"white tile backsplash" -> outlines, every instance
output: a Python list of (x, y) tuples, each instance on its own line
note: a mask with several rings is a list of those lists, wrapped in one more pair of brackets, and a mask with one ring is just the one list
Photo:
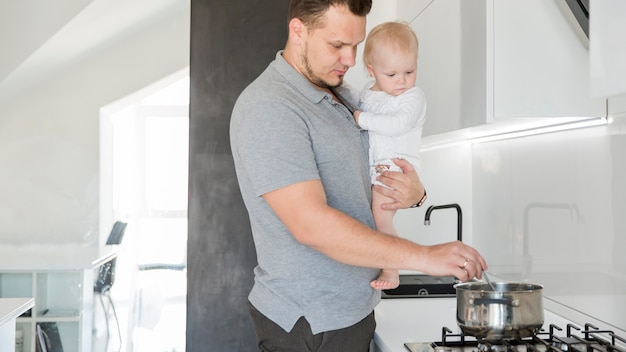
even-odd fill
[(472, 174), (471, 146), (467, 144), (461, 144), (453, 148), (440, 148), (427, 153), (422, 153), (422, 170), (420, 174), (421, 179), (424, 184), (428, 194), (428, 198), (425, 204), (419, 208), (399, 210), (394, 218), (394, 222), (400, 236), (407, 238), (415, 242), (428, 245), (453, 241), (457, 239), (457, 213), (455, 209), (447, 209), (435, 210), (431, 214), (429, 227), (424, 225), (424, 219), (427, 208), (433, 205), (441, 205), (454, 203), (459, 204), (462, 210), (462, 234), (464, 242), (471, 242), (472, 211), (471, 206)]
[[(433, 149), (423, 152), (422, 177), (429, 193), (429, 204), (460, 203), (463, 209), (464, 240), (479, 249), (489, 263), (491, 272), (501, 279), (539, 283), (545, 285), (545, 296), (563, 305), (625, 330), (626, 326), (626, 131), (626, 116), (619, 116), (609, 125), (492, 142), (471, 144), (467, 142), (440, 149)], [(456, 228), (456, 213), (451, 209), (433, 215), (430, 228), (423, 226), (424, 209), (398, 212), (396, 222), (400, 234), (417, 242), (429, 244), (438, 239), (453, 240)]]

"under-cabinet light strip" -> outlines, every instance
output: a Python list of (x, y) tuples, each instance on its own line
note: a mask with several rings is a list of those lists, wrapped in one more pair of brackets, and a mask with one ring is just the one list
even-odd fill
[(605, 117), (596, 117), (598, 118), (593, 118), (575, 121), (552, 125), (529, 128), (500, 133), (494, 133), (469, 137), (466, 139), (472, 143), (480, 143), (500, 140), (517, 138), (554, 132), (590, 127), (605, 125), (609, 123), (609, 120)]

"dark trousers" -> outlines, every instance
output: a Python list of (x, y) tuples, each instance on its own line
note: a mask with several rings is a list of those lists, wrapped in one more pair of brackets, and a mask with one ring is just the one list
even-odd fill
[(368, 352), (373, 337), (376, 324), (373, 312), (355, 325), (342, 329), (329, 331), (316, 334), (312, 334), (310, 326), (305, 318), (301, 317), (289, 333), (284, 330), (256, 309), (252, 304), (248, 303), (250, 313), (258, 340), (258, 345), (261, 352), (305, 352), (309, 351), (324, 352)]

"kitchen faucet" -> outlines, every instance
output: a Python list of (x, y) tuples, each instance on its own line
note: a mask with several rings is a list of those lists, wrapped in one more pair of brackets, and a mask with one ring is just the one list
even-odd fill
[(460, 205), (455, 203), (450, 204), (438, 205), (432, 205), (427, 209), (424, 220), (424, 225), (430, 225), (430, 215), (434, 210), (451, 208), (455, 208), (457, 212), (457, 237), (458, 241), (462, 241), (462, 211)]
[(528, 279), (532, 271), (532, 257), (529, 252), (529, 233), (528, 235), (529, 215), (531, 210), (539, 208), (546, 209), (555, 209), (568, 210), (570, 213), (570, 218), (573, 223), (575, 213), (576, 217), (577, 223), (583, 223), (583, 218), (578, 206), (574, 203), (559, 203), (537, 202), (532, 202), (527, 205), (524, 210), (523, 237), (523, 261), (522, 276), (524, 279)]

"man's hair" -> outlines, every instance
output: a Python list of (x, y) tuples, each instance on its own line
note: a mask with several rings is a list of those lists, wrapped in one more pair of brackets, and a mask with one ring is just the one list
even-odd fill
[(346, 6), (353, 15), (364, 17), (370, 12), (372, 4), (372, 0), (291, 0), (290, 2), (288, 14), (288, 21), (294, 18), (297, 18), (301, 20), (308, 29), (315, 29), (322, 25), (322, 19), (327, 10), (332, 6)]
[(405, 22), (385, 22), (374, 27), (370, 32), (366, 40), (364, 49), (363, 58), (365, 65), (371, 65), (377, 50), (384, 48), (391, 48), (404, 53), (417, 53), (418, 47), (418, 41), (417, 36), (410, 26)]

